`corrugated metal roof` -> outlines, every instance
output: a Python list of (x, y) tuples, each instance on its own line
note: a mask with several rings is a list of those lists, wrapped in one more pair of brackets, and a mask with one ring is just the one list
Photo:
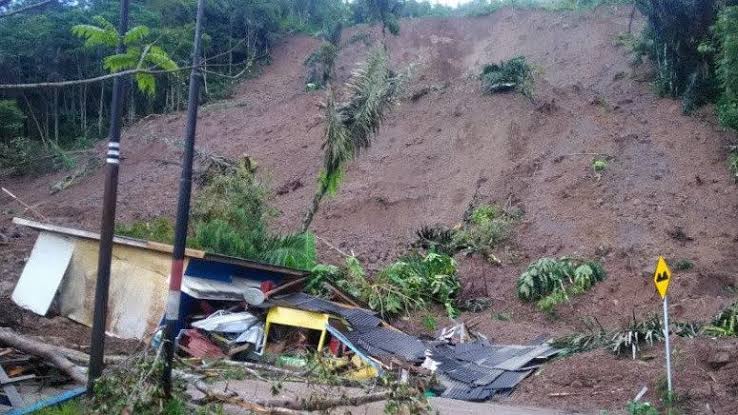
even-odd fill
[[(436, 373), (438, 377), (447, 388), (442, 396), (447, 398), (473, 401), (489, 399), (496, 395), (505, 395), (511, 393), (514, 387), (534, 371), (529, 366), (543, 357), (550, 357), (555, 350), (546, 345), (526, 346), (508, 346), (492, 345), (482, 341), (455, 345), (437, 344), (432, 347), (432, 354), (431, 358), (439, 364)], [(526, 370), (519, 370), (522, 366)]]

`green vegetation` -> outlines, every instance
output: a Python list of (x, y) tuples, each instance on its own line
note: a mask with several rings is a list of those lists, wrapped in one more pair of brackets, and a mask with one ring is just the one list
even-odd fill
[[(276, 211), (269, 206), (268, 202), (271, 195), (268, 187), (256, 178), (245, 161), (232, 170), (212, 175), (207, 182), (195, 195), (191, 217), (188, 246), (212, 252), (265, 262), (271, 264), (307, 270), (315, 268), (317, 255), (314, 236), (309, 233), (302, 233), (282, 235), (274, 234), (268, 230), (268, 222), (276, 215)], [(174, 239), (174, 226), (168, 218), (156, 218), (151, 220), (117, 225), (116, 231), (118, 235), (167, 243), (172, 243)]]
[(524, 57), (519, 56), (497, 64), (488, 64), (484, 66), (480, 77), (484, 93), (490, 94), (510, 91), (514, 90), (530, 98), (532, 97), (534, 84), (533, 75), (533, 70)]
[[(390, 318), (416, 310), (422, 310), (434, 303), (443, 305), (449, 317), (455, 317), (460, 313), (455, 303), (455, 298), (461, 286), (456, 275), (456, 264), (452, 257), (432, 252), (424, 255), (413, 253), (399, 259), (369, 278), (357, 258), (353, 256), (347, 258), (343, 268), (327, 265), (318, 265), (313, 270), (307, 289), (314, 294), (320, 294), (322, 290), (322, 282), (330, 282), (367, 304), (371, 309), (376, 311), (384, 318)], [(430, 325), (430, 321), (423, 320)]]
[(691, 260), (687, 259), (683, 259), (676, 261), (675, 268), (676, 270), (685, 271), (690, 270), (694, 268), (694, 264)]
[(513, 209), (505, 210), (494, 204), (482, 204), (468, 213), (462, 226), (451, 229), (439, 224), (422, 226), (416, 233), (415, 247), (452, 256), (459, 252), (468, 255), (479, 254), (492, 263), (498, 264), (499, 260), (493, 255), (493, 250), (510, 237), (513, 226), (521, 219), (522, 211)]
[(715, 317), (711, 323), (703, 328), (703, 333), (709, 336), (721, 337), (726, 336), (738, 337), (738, 301), (722, 311)]
[[(130, 29), (124, 34), (120, 34), (114, 25), (101, 16), (94, 16), (93, 19), (97, 25), (81, 24), (73, 26), (72, 31), (76, 36), (85, 39), (84, 47), (92, 49), (103, 47), (114, 49), (121, 41), (126, 47), (125, 53), (117, 53), (103, 58), (103, 66), (107, 71), (114, 73), (134, 69), (157, 69), (173, 72), (179, 69), (177, 65), (161, 47), (147, 41), (152, 31), (146, 26), (140, 25)], [(152, 73), (136, 73), (134, 76), (139, 90), (149, 96), (153, 96), (156, 91), (156, 79)]]
[(554, 339), (552, 346), (561, 349), (563, 355), (589, 351), (604, 346), (610, 338), (607, 332), (596, 319), (584, 319), (585, 330), (580, 333), (574, 333)]
[(308, 270), (316, 265), (316, 252), (314, 236), (309, 233), (278, 235), (272, 234), (268, 229), (268, 220), (276, 214), (267, 204), (270, 194), (267, 186), (255, 178), (248, 166), (240, 165), (233, 173), (213, 177), (197, 194), (192, 213), (193, 245), (214, 252), (267, 262), (273, 264)]
[(327, 194), (335, 194), (340, 184), (346, 164), (371, 145), (373, 137), (378, 131), (395, 98), (400, 78), (390, 71), (386, 52), (380, 48), (376, 48), (370, 54), (365, 64), (356, 71), (346, 85), (349, 95), (348, 101), (340, 105), (336, 103), (333, 91), (328, 91), (323, 149), (324, 153), (323, 167), (318, 179), (318, 188), (303, 220), (302, 231), (307, 231), (323, 197)]
[(525, 301), (537, 301), (538, 308), (547, 312), (553, 312), (556, 306), (569, 300), (570, 296), (581, 294), (606, 278), (606, 273), (599, 262), (593, 261), (586, 261), (565, 257), (558, 259), (542, 258), (530, 265), (517, 281), (517, 291), (519, 298)]
[(170, 219), (161, 217), (148, 220), (137, 221), (129, 224), (116, 224), (115, 234), (121, 236), (125, 236), (133, 238), (158, 242), (171, 244), (174, 239), (174, 226)]
[(659, 415), (659, 411), (649, 402), (633, 401), (629, 401), (627, 406), (627, 410), (629, 415)]
[[(638, 48), (640, 52), (645, 51), (658, 68), (654, 84), (658, 94), (682, 98), (684, 112), (688, 113), (706, 102), (715, 102), (717, 115), (721, 124), (734, 130), (738, 129), (738, 6), (732, 1), (709, 0), (696, 2), (689, 0), (667, 0), (656, 2), (645, 0), (636, 0), (635, 5), (647, 19), (647, 25)], [(728, 157), (729, 166), (734, 177), (738, 177), (738, 158), (732, 150)]]
[(597, 174), (601, 174), (608, 167), (608, 163), (606, 159), (598, 157), (598, 158), (593, 159), (592, 164), (593, 171)]
[(626, 328), (621, 331), (615, 333), (610, 341), (609, 347), (617, 356), (630, 351), (634, 360), (638, 352), (644, 344), (652, 346), (654, 342), (659, 342), (664, 340), (664, 329), (662, 321), (655, 315), (641, 321), (636, 319), (635, 314)]
[(728, 166), (730, 170), (735, 181), (738, 182), (738, 147), (733, 146), (728, 156)]

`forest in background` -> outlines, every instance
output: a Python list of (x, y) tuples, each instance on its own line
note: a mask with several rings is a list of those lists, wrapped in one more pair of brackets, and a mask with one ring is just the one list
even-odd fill
[[(262, 65), (269, 63), (271, 48), (280, 37), (294, 33), (304, 33), (317, 36), (333, 32), (337, 27), (360, 23), (371, 23), (379, 19), (376, 4), (392, 12), (384, 19), (435, 15), (449, 15), (452, 9), (427, 2), (387, 0), (359, 0), (351, 2), (340, 0), (217, 0), (206, 2), (204, 20), (204, 53), (205, 75), (201, 103), (228, 98), (233, 84), (256, 73)], [(106, 135), (112, 79), (62, 87), (0, 90), (0, 173), (13, 174), (37, 173), (74, 163), (65, 153), (89, 147), (94, 141)], [(35, 0), (0, 1), (0, 84), (17, 84), (77, 80), (106, 75), (103, 60), (115, 49), (109, 45), (89, 46), (71, 30), (78, 25), (99, 25), (100, 17), (117, 26), (120, 2), (110, 0), (52, 1), (40, 7), (17, 13), (11, 13), (36, 4)], [(130, 77), (126, 97), (125, 120), (130, 123), (145, 115), (182, 110), (186, 104), (188, 64), (190, 58), (196, 7), (196, 0), (135, 0), (131, 2), (129, 27), (142, 26), (148, 29), (146, 41), (164, 51), (182, 70), (157, 74), (153, 94), (142, 91), (134, 85), (135, 80)]]

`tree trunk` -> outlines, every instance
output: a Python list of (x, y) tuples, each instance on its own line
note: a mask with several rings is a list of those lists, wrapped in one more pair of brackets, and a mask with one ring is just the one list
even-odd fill
[(98, 131), (98, 135), (101, 139), (103, 135), (103, 125), (104, 103), (104, 82), (101, 82), (100, 93), (99, 105), (98, 110), (98, 121), (97, 125)]
[(54, 120), (54, 140), (58, 145), (59, 135), (59, 104), (58, 100), (59, 96), (59, 90), (54, 88), (54, 101), (53, 99), (54, 112), (53, 116)]
[(80, 102), (81, 122), (82, 136), (86, 137), (87, 135), (87, 103), (87, 85), (83, 85), (81, 92)]
[(319, 208), (320, 203), (322, 199), (325, 195), (327, 191), (327, 187), (321, 184), (318, 190), (315, 194), (311, 204), (308, 210), (305, 215), (302, 223), (301, 232), (305, 234), (309, 228), (313, 219)]
[(38, 356), (46, 360), (64, 372), (77, 383), (83, 384), (87, 382), (87, 376), (73, 363), (61, 354), (57, 352), (54, 347), (31, 339), (14, 332), (7, 328), (0, 328), (0, 343), (4, 344), (27, 353)]

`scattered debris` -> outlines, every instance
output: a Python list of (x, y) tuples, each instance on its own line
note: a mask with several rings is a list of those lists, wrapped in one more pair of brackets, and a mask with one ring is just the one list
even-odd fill
[[(319, 410), (352, 404), (352, 400), (322, 398), (315, 401), (250, 401), (231, 392), (217, 390), (205, 383), (203, 375), (216, 370), (212, 365), (227, 365), (262, 380), (274, 377), (304, 379), (315, 376), (316, 364), (333, 379), (344, 385), (372, 381), (385, 374), (398, 374), (399, 384), (409, 384), (411, 375), (422, 384), (419, 388), (454, 399), (483, 400), (508, 393), (543, 362), (559, 352), (549, 345), (521, 346), (494, 345), (467, 328), (468, 322), (444, 329), (436, 340), (425, 341), (398, 330), (349, 294), (325, 283), (324, 298), (315, 297), (302, 292), (307, 280), (306, 272), (192, 250), (186, 252), (180, 319), (178, 323), (177, 353), (182, 362), (197, 374), (185, 373), (180, 375), (211, 400), (236, 405), (258, 413), (289, 413), (309, 409)], [(13, 294), (14, 302), (43, 315), (56, 303), (61, 314), (88, 325), (91, 320), (88, 305), (92, 300), (83, 288), (94, 285), (98, 235), (89, 232), (43, 224), (16, 218), (14, 223), (41, 230), (40, 235)], [(169, 266), (171, 246), (137, 239), (116, 237), (111, 278), (111, 295), (118, 300), (111, 303), (111, 321), (107, 330), (118, 335), (141, 338), (155, 332), (150, 345), (158, 350), (162, 336), (158, 326), (162, 316), (166, 290), (165, 276)], [(78, 364), (87, 362), (89, 357), (81, 352), (53, 347), (0, 330), (0, 343), (44, 358), (76, 382), (87, 381)], [(395, 397), (394, 392), (384, 391), (354, 399), (356, 404)], [(473, 301), (470, 307), (487, 307), (488, 301)], [(437, 387), (430, 374), (435, 373), (443, 384)], [(215, 363), (194, 364), (204, 359), (215, 359)]]

